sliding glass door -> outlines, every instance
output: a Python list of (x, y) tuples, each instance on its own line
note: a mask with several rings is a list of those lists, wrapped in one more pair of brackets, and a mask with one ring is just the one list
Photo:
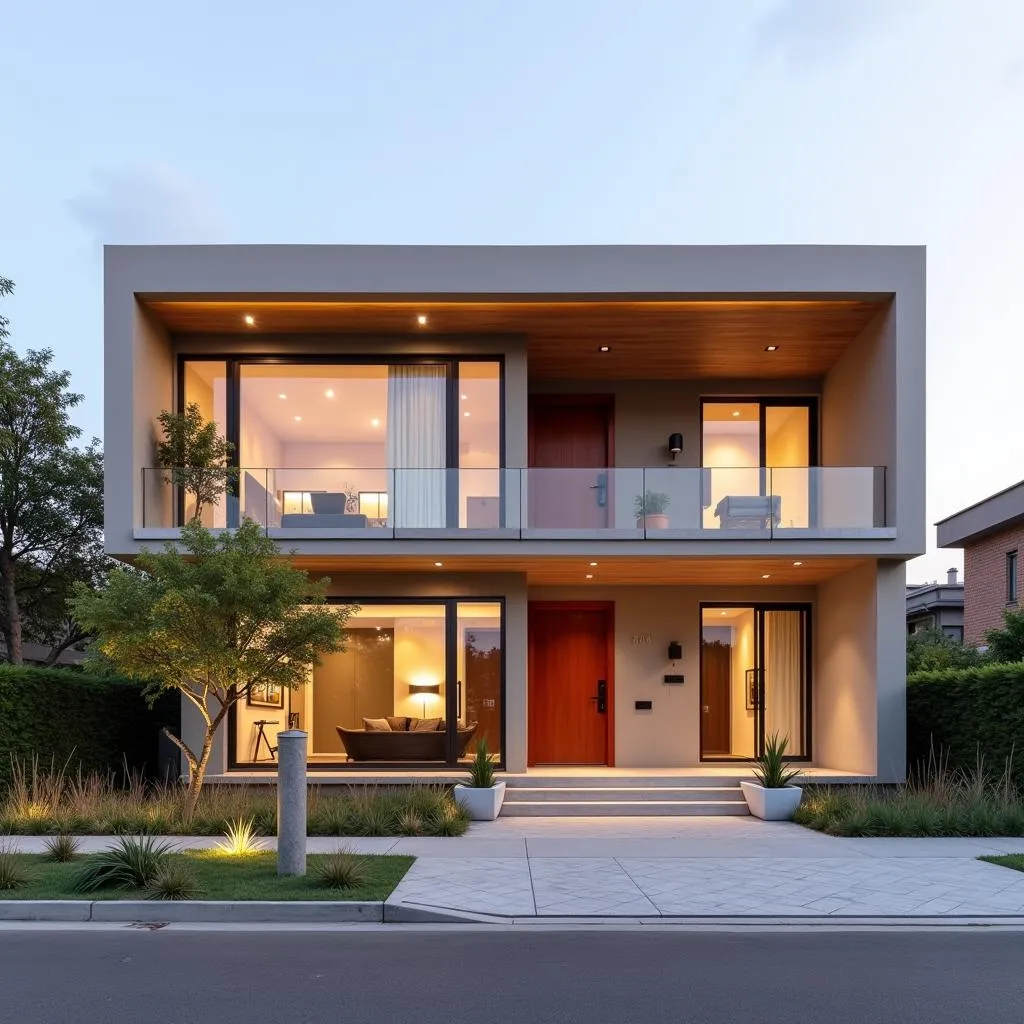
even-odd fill
[(818, 461), (815, 399), (809, 398), (776, 398), (752, 400), (748, 399), (707, 399), (702, 402), (702, 466), (706, 471), (703, 519), (704, 528), (740, 529), (769, 531), (774, 528), (808, 528), (815, 520), (812, 472)]
[(776, 735), (787, 739), (787, 755), (796, 759), (810, 759), (810, 650), (809, 607), (801, 605), (708, 605), (701, 609), (702, 638), (700, 679), (701, 699), (701, 758), (707, 760), (751, 759), (763, 751), (766, 738)]

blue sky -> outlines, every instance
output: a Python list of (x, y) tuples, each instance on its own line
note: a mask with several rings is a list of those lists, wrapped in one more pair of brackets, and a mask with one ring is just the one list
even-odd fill
[[(16, 297), (5, 304), (19, 348), (51, 346), (87, 397), (78, 418), (87, 433), (101, 434), (101, 245), (105, 242), (705, 243), (926, 243), (929, 247), (929, 517), (932, 521), (1023, 477), (1022, 384), (1024, 374), (1024, 4), (1010, 0), (414, 0), (265, 3), (260, 0), (181, 0), (172, 7), (107, 0), (87, 5), (10, 4), (0, 20), (0, 93), (6, 100), (0, 139), (0, 273), (17, 281)], [(933, 551), (909, 570), (914, 579), (937, 578), (957, 557)]]

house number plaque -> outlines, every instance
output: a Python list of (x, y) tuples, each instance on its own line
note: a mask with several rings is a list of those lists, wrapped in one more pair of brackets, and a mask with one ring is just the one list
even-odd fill
[(631, 638), (632, 645), (648, 645), (652, 643), (652, 634), (633, 634)]

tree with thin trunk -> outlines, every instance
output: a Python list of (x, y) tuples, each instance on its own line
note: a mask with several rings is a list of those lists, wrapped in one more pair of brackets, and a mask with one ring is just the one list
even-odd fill
[[(57, 590), (85, 551), (94, 550), (100, 543), (103, 512), (102, 452), (95, 438), (85, 449), (74, 446), (82, 432), (71, 422), (70, 412), (83, 398), (70, 391), (70, 373), (53, 369), (51, 350), (28, 350), (22, 357), (5, 339), (9, 332), (7, 319), (0, 317), (0, 629), (8, 662), (22, 664), (25, 615), (21, 606), (31, 588)], [(0, 277), (0, 295), (9, 294), (14, 287), (9, 280)]]
[(305, 681), (309, 667), (318, 663), (321, 655), (344, 650), (344, 627), (353, 607), (327, 605), (324, 591), (330, 580), (312, 581), (306, 573), (290, 565), (256, 523), (246, 518), (238, 529), (215, 535), (194, 520), (181, 530), (180, 549), (168, 544), (159, 552), (145, 551), (135, 558), (135, 570), (113, 569), (103, 590), (94, 591), (81, 584), (72, 603), (75, 616), (95, 638), (93, 649), (114, 670), (145, 682), (144, 694), (152, 705), (166, 690), (177, 690), (197, 709), (203, 724), (202, 741), (197, 748), (165, 729), (185, 757), (190, 774), (186, 805), (189, 816), (196, 809), (216, 734), (232, 708), (257, 688), (295, 688)]
[(158, 440), (156, 453), (158, 465), (164, 470), (165, 481), (193, 496), (194, 502), (190, 519), (201, 521), (204, 508), (217, 504), (237, 475), (237, 469), (227, 464), (235, 447), (217, 432), (217, 423), (205, 420), (197, 403), (190, 403), (182, 414), (164, 410), (158, 416), (163, 438)]

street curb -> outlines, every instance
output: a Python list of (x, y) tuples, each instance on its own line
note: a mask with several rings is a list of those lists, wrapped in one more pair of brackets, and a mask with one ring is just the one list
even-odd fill
[(299, 923), (321, 924), (344, 923), (380, 923), (384, 921), (383, 901), (148, 901), (126, 900), (92, 901), (66, 900), (0, 900), (0, 921), (47, 922), (200, 923)]

